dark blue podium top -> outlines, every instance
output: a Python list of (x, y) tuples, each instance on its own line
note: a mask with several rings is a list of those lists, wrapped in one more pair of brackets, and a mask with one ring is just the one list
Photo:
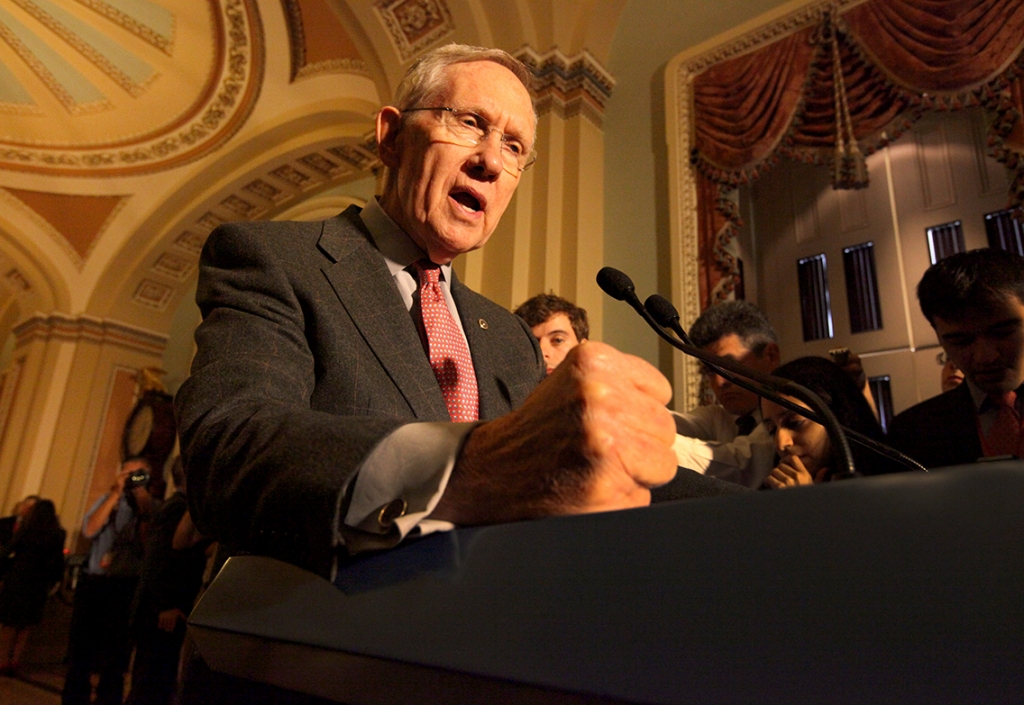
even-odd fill
[(359, 559), (339, 572), (334, 583), (268, 558), (231, 558), (189, 620), (201, 651), (215, 669), (349, 702), (424, 702), (791, 703), (1024, 702), (1024, 463), (1008, 461), (929, 473), (892, 475), (810, 487), (662, 504), (643, 509), (457, 530), (416, 540), (391, 551)]

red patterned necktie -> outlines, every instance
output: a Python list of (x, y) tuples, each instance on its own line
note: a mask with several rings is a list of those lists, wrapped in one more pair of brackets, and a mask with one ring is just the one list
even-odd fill
[(419, 277), (420, 306), (423, 324), (428, 343), (430, 364), (439, 383), (451, 419), (456, 422), (475, 421), (479, 418), (479, 406), (477, 382), (468, 346), (446, 303), (439, 281), (440, 270), (437, 265), (426, 260), (415, 262)]
[(989, 449), (994, 455), (1019, 455), (1024, 452), (1022, 434), (1021, 417), (1016, 408), (1017, 395), (1013, 390), (999, 395), (990, 395), (990, 399), (997, 406), (997, 416), (986, 438)]

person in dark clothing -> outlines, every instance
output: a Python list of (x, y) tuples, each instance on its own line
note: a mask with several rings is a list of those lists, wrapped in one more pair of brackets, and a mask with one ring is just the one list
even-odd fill
[(0, 675), (13, 675), (19, 667), (20, 658), (32, 626), (41, 623), (45, 603), (50, 590), (63, 574), (63, 550), (66, 533), (59, 523), (52, 500), (37, 500), (9, 542), (0, 548), (0, 557), (10, 559), (0, 596)]
[(1024, 456), (1024, 270), (1024, 257), (998, 249), (984, 248), (948, 256), (927, 270), (916, 289), (922, 312), (929, 321), (947, 358), (963, 372), (964, 383), (904, 410), (893, 419), (888, 432), (893, 446), (930, 468), (972, 463), (983, 457)]
[(193, 538), (187, 504), (184, 473), (179, 457), (172, 470), (177, 492), (166, 500), (154, 519), (147, 535), (145, 552), (132, 623), (135, 652), (131, 681), (131, 689), (125, 705), (167, 705), (172, 702), (176, 689), (179, 658), (185, 634), (185, 620), (201, 587), (209, 541)]
[[(833, 447), (825, 427), (764, 398), (761, 403), (765, 426), (776, 443), (777, 463), (765, 481), (766, 485), (774, 489), (819, 483), (840, 477), (845, 463), (837, 448)], [(794, 381), (816, 393), (835, 415), (840, 424), (877, 441), (883, 441), (883, 431), (862, 391), (845, 370), (829, 359), (811, 356), (797, 359), (775, 369), (773, 376)], [(851, 447), (857, 474), (881, 474), (899, 469), (886, 459), (854, 443)], [(788, 400), (806, 408), (805, 402), (787, 395)]]
[[(39, 498), (37, 495), (30, 495), (25, 498), (16, 504), (11, 515), (6, 517), (0, 518), (0, 547), (10, 542), (16, 530), (25, 517)], [(2, 579), (3, 566), (0, 566), (0, 579)]]
[(83, 536), (92, 539), (88, 563), (75, 591), (69, 643), (69, 666), (62, 695), (63, 705), (89, 705), (91, 694), (90, 674), (97, 670), (100, 675), (95, 702), (99, 705), (121, 705), (131, 646), (129, 623), (132, 604), (140, 575), (144, 550), (144, 536), (165, 490), (163, 478), (144, 457), (125, 460), (110, 490), (87, 512), (83, 524)]

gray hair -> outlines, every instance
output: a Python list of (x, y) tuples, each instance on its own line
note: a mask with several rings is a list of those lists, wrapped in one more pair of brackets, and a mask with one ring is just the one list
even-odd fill
[(457, 44), (448, 44), (426, 54), (411, 65), (396, 90), (393, 105), (400, 110), (417, 107), (443, 90), (444, 86), (444, 69), (455, 64), (483, 61), (491, 61), (510, 70), (520, 81), (532, 96), (533, 75), (527, 66), (504, 50)]
[(699, 316), (690, 329), (689, 334), (695, 346), (705, 348), (727, 335), (734, 334), (740, 338), (744, 346), (756, 355), (760, 355), (769, 343), (777, 343), (777, 335), (764, 313), (752, 304), (745, 301), (725, 301), (708, 308)]
[[(392, 106), (402, 111), (415, 107), (432, 107), (425, 104), (444, 90), (446, 83), (445, 69), (456, 64), (489, 61), (504, 67), (511, 71), (524, 86), (532, 98), (533, 75), (527, 66), (504, 50), (457, 44), (448, 44), (430, 52), (421, 57), (410, 66), (397, 88)], [(395, 172), (386, 168), (384, 178), (384, 193), (389, 192), (394, 186)], [(534, 142), (537, 121), (536, 110), (534, 106)]]

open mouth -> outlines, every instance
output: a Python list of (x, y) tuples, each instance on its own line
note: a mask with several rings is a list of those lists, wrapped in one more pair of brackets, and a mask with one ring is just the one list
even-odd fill
[(472, 212), (479, 212), (483, 210), (483, 205), (479, 198), (467, 191), (458, 191), (450, 194), (450, 197), (466, 209)]

